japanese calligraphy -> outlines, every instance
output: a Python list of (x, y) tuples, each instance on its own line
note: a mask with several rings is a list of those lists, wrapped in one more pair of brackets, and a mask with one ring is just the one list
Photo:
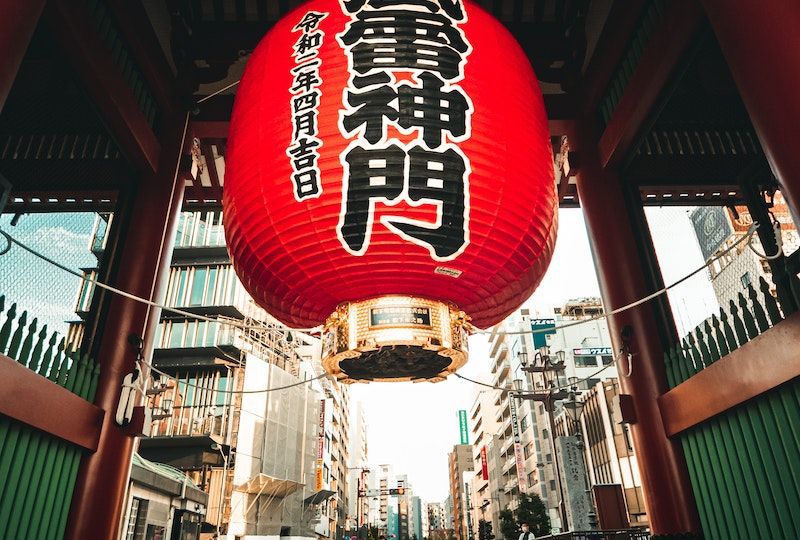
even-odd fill
[(291, 177), (295, 199), (299, 202), (311, 198), (319, 197), (322, 193), (321, 176), (318, 166), (319, 150), (323, 143), (318, 137), (317, 120), (318, 110), (321, 94), (318, 89), (322, 83), (319, 71), (321, 63), (318, 53), (324, 38), (324, 33), (319, 27), (319, 23), (329, 14), (308, 11), (293, 28), (292, 32), (300, 32), (300, 36), (293, 47), (292, 54), (295, 60), (295, 65), (290, 71), (293, 77), (290, 89), (292, 96), (290, 106), (292, 125), (292, 144), (285, 150), (292, 167)]
[[(339, 124), (341, 134), (353, 140), (340, 157), (344, 171), (340, 219), (337, 231), (343, 247), (353, 255), (363, 255), (368, 250), (375, 219), (376, 205), (416, 207), (425, 206), (435, 211), (436, 218), (424, 221), (403, 216), (399, 210), (381, 215), (380, 223), (403, 238), (427, 248), (434, 260), (452, 260), (462, 253), (469, 242), (469, 159), (457, 144), (471, 138), (472, 100), (458, 84), (464, 77), (464, 67), (472, 48), (459, 24), (467, 20), (460, 0), (339, 0), (350, 20), (337, 38), (348, 59), (350, 70), (349, 84), (343, 92)], [(393, 130), (415, 139), (400, 141), (393, 134)]]

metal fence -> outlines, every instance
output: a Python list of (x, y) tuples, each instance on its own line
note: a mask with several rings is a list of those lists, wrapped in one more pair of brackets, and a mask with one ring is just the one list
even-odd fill
[[(79, 464), (83, 452), (79, 447), (6, 417), (0, 416), (0, 538), (25, 538), (58, 539), (63, 537)], [(24, 311), (19, 314), (15, 303), (6, 309), (4, 296), (0, 296), (0, 352), (56, 384), (88, 401), (93, 401), (99, 374), (99, 365), (86, 356), (69, 350), (64, 340), (56, 333), (48, 333), (47, 326), (39, 328), (37, 320)]]

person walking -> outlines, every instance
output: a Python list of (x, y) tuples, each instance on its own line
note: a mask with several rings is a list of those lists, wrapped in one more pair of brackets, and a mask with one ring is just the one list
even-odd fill
[(518, 540), (533, 540), (534, 536), (533, 538), (532, 532), (531, 534), (529, 530), (529, 525), (526, 523), (521, 523), (521, 529), (522, 531), (520, 535)]

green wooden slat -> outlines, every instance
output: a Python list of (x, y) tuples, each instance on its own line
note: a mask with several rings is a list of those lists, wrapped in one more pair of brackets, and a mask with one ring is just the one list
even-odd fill
[(703, 367), (698, 366), (701, 370), (703, 369), (712, 363), (712, 360), (710, 352), (705, 340), (706, 338), (703, 331), (702, 327), (698, 326), (695, 331), (697, 336), (697, 340), (696, 341), (698, 349), (699, 349)]
[(769, 285), (765, 278), (762, 275), (759, 279), (759, 286), (765, 301), (765, 305), (767, 313), (773, 326), (782, 320), (782, 316), (779, 307), (775, 298), (771, 293)]
[(759, 333), (755, 323), (755, 320), (749, 308), (748, 303), (743, 294), (740, 291), (737, 296), (739, 305), (741, 312), (741, 316), (750, 339), (755, 338)]
[(705, 475), (705, 470), (702, 466), (703, 462), (697, 449), (696, 437), (692, 430), (688, 430), (680, 435), (681, 444), (687, 464), (689, 473), (690, 480), (698, 507), (702, 528), (705, 533), (709, 534), (716, 529), (716, 525), (707, 512), (702, 511), (711, 505), (707, 479)]
[(37, 318), (33, 318), (27, 329), (26, 334), (21, 346), (17, 359), (19, 363), (29, 368), (31, 354), (38, 324)]
[(733, 325), (736, 335), (737, 341), (740, 346), (749, 341), (749, 338), (741, 319), (739, 316), (739, 310), (733, 300), (729, 300), (729, 309), (733, 323)]
[(24, 310), (17, 320), (17, 328), (12, 335), (9, 346), (8, 345), (7, 355), (11, 358), (17, 360), (27, 322), (27, 312)]
[(714, 338), (711, 325), (708, 320), (704, 324), (704, 332), (706, 339), (711, 361), (712, 364), (721, 358), (721, 353), (716, 341)]
[(738, 346), (738, 344), (732, 328), (729, 323), (729, 318), (727, 314), (724, 309), (720, 308), (720, 322), (724, 332), (725, 337), (729, 351), (735, 350)]
[(6, 315), (6, 319), (2, 327), (0, 327), (0, 353), (6, 354), (8, 349), (7, 348), (11, 334), (11, 330), (16, 314), (17, 307), (15, 302), (10, 307)]
[(759, 334), (764, 332), (770, 327), (764, 310), (760, 303), (760, 302), (756, 291), (751, 281), (747, 288), (747, 293), (751, 303), (756, 324), (757, 324)]

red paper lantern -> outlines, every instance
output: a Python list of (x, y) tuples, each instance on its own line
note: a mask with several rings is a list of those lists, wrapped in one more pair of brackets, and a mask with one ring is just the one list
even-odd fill
[[(334, 312), (347, 319), (343, 306), (390, 295), (446, 303), (451, 314), (463, 312), (481, 329), (500, 322), (532, 294), (550, 261), (556, 235), (556, 202), (548, 125), (538, 84), (525, 53), (501, 24), (470, 0), (311, 0), (289, 14), (272, 28), (251, 56), (237, 93), (231, 126), (224, 197), (224, 215), (228, 244), (235, 268), (248, 291), (271, 314), (291, 327), (310, 327), (325, 323)], [(417, 312), (411, 303), (402, 309), (392, 304), (369, 312), (367, 327), (435, 327), (436, 306)], [(384, 343), (363, 335), (354, 348), (378, 350)], [(336, 340), (349, 339), (340, 335), (326, 346), (339, 350)], [(444, 338), (428, 337), (429, 349)], [(351, 378), (402, 378), (368, 376)]]

